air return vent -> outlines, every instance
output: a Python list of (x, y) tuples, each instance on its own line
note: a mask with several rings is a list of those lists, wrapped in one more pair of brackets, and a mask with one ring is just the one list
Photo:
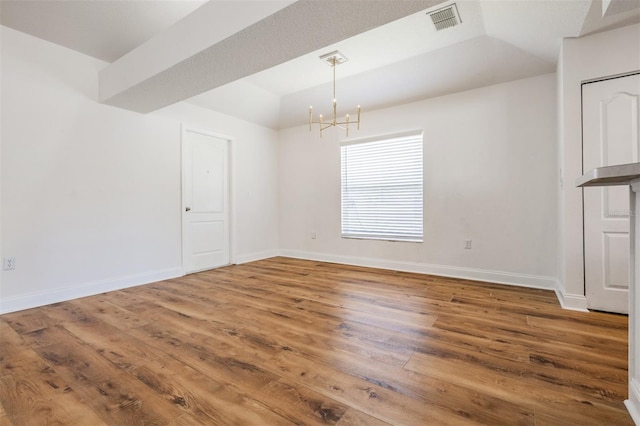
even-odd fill
[(427, 13), (431, 18), (435, 28), (438, 31), (458, 25), (462, 22), (459, 16), (456, 4), (455, 3), (440, 9)]

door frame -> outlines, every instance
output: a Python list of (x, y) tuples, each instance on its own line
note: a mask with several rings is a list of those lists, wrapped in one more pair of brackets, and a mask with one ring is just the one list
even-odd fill
[(227, 218), (229, 230), (229, 265), (235, 264), (234, 244), (235, 240), (235, 228), (233, 219), (234, 215), (234, 205), (233, 198), (234, 190), (233, 167), (233, 140), (230, 136), (182, 123), (181, 128), (180, 153), (180, 213), (181, 257), (181, 262), (182, 274), (186, 276), (185, 263), (185, 245), (184, 241), (185, 233), (184, 228), (186, 211), (185, 194), (185, 168), (184, 164), (186, 157), (185, 153), (186, 149), (186, 136), (187, 132), (196, 133), (221, 139), (227, 141), (228, 151), (227, 168), (228, 174), (227, 179), (228, 205)]
[[(581, 126), (580, 131), (581, 143), (580, 147), (581, 151), (580, 154), (581, 168), (582, 176), (585, 173), (584, 166), (584, 86), (588, 84), (623, 78), (635, 75), (640, 75), (640, 70), (637, 70), (613, 75), (594, 78), (582, 81), (580, 87), (580, 112)], [(586, 300), (586, 254), (585, 231), (585, 213), (584, 188), (581, 188), (581, 199), (582, 221), (582, 258), (583, 280), (583, 294)]]

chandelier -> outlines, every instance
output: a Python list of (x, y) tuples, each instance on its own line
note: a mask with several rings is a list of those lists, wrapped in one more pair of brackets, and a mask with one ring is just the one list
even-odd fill
[(313, 124), (319, 124), (320, 136), (321, 138), (323, 131), (330, 127), (338, 127), (344, 129), (348, 138), (349, 134), (349, 126), (355, 124), (358, 131), (360, 128), (360, 122), (361, 108), (359, 104), (357, 107), (357, 118), (355, 121), (351, 121), (350, 115), (346, 114), (344, 121), (338, 121), (337, 114), (336, 87), (336, 83), (335, 70), (336, 66), (348, 61), (346, 57), (338, 51), (334, 51), (321, 56), (319, 58), (329, 64), (333, 69), (333, 112), (332, 119), (328, 120), (324, 119), (323, 114), (320, 114), (318, 121), (314, 121), (313, 112), (313, 107), (309, 106), (309, 129), (311, 132)]

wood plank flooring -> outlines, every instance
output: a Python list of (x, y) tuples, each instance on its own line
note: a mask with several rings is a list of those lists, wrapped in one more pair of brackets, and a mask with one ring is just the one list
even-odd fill
[(286, 258), (275, 258), (0, 316), (0, 426), (7, 425), (313, 425), (632, 425), (623, 403), (627, 393), (627, 316), (562, 311), (553, 292)]

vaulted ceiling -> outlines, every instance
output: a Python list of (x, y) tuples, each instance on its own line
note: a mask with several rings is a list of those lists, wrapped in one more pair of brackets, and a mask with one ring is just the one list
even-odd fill
[(332, 71), (318, 56), (338, 49), (350, 60), (336, 68), (339, 106), (352, 110), (360, 103), (365, 111), (555, 71), (561, 39), (640, 22), (640, 3), (636, 0), (605, 0), (604, 8), (601, 0), (460, 0), (455, 2), (460, 16), (460, 25), (437, 32), (427, 13), (453, 3), (436, 0), (411, 1), (371, 0), (278, 1), (274, 0), (236, 1), (43, 1), (1, 0), (0, 24), (84, 53), (107, 62), (100, 75), (101, 101), (145, 113), (182, 100), (276, 129), (302, 124), (306, 121), (308, 106), (313, 103), (316, 112), (329, 111), (332, 98)]

